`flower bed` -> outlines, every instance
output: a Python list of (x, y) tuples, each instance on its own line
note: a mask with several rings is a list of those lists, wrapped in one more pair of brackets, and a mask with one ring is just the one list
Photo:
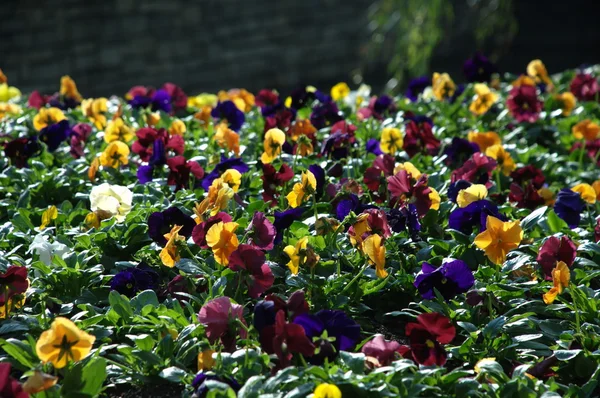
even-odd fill
[(189, 96), (171, 82), (158, 89), (136, 86), (123, 97), (83, 99), (72, 79), (63, 76), (59, 92), (49, 96), (36, 92), (25, 97), (0, 74), (0, 131), (5, 155), (0, 160), (0, 284), (3, 290), (0, 305), (0, 384), (3, 397), (116, 396), (274, 397), (497, 396), (599, 396), (600, 223), (597, 217), (600, 201), (600, 108), (596, 67), (549, 76), (541, 60), (532, 61), (521, 76), (500, 75), (486, 58), (479, 55), (465, 63), (466, 84), (457, 85), (447, 73), (414, 79), (404, 96), (372, 96), (368, 85), (353, 91), (343, 82), (326, 91), (304, 86), (284, 96), (267, 89), (254, 94), (242, 89)]

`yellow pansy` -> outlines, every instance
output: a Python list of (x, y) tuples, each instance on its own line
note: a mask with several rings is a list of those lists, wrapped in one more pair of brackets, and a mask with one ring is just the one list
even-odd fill
[(565, 116), (569, 116), (576, 105), (577, 101), (575, 95), (570, 92), (563, 92), (565, 93), (558, 94), (554, 96), (555, 100), (559, 102), (562, 110), (562, 114)]
[(520, 225), (519, 221), (504, 222), (495, 217), (487, 215), (486, 225), (487, 229), (476, 236), (474, 242), (477, 247), (485, 251), (488, 258), (495, 264), (501, 264), (506, 260), (506, 256), (508, 252), (517, 248), (523, 239), (523, 231)]
[(116, 141), (129, 142), (136, 136), (130, 127), (126, 125), (122, 118), (118, 117), (110, 121), (106, 127), (104, 137), (105, 142), (110, 143)]
[(261, 157), (261, 162), (267, 164), (271, 163), (274, 159), (278, 157), (281, 152), (282, 146), (285, 142), (285, 134), (282, 130), (275, 128), (268, 130), (265, 135), (264, 144), (263, 142), (264, 151)]
[(107, 120), (105, 114), (108, 110), (107, 105), (107, 98), (98, 98), (96, 99), (86, 99), (82, 101), (81, 106), (82, 113), (100, 130), (106, 126)]
[(213, 357), (216, 351), (208, 349), (199, 353), (197, 359), (197, 365), (198, 371), (205, 371), (210, 370), (215, 366), (216, 361)]
[(478, 145), (481, 152), (484, 153), (490, 146), (497, 145), (501, 145), (501, 138), (497, 133), (493, 132), (469, 132), (467, 137), (470, 142), (474, 142)]
[(112, 141), (100, 156), (99, 159), (101, 165), (105, 167), (119, 168), (122, 165), (128, 165), (128, 158), (130, 151), (128, 146), (124, 143), (120, 141)]
[(53, 205), (43, 212), (41, 224), (39, 228), (41, 230), (45, 229), (51, 222), (51, 221), (56, 219), (58, 215), (57, 207)]
[(533, 78), (536, 83), (542, 83), (546, 84), (548, 92), (553, 89), (553, 84), (549, 76), (546, 68), (542, 61), (538, 59), (535, 59), (530, 62), (527, 67), (527, 74), (532, 78)]
[(415, 167), (413, 163), (409, 162), (405, 162), (397, 165), (394, 169), (394, 175), (401, 171), (401, 170), (405, 170), (413, 179), (417, 180), (421, 177), (422, 173)]
[(331, 88), (331, 92), (330, 93), (333, 100), (336, 101), (340, 100), (344, 98), (349, 95), (350, 91), (350, 89), (348, 85), (344, 82), (340, 82)]
[(293, 208), (297, 208), (313, 194), (316, 189), (316, 179), (313, 173), (308, 170), (302, 173), (301, 182), (294, 185), (292, 191), (287, 194), (286, 198), (289, 204)]
[(164, 265), (172, 269), (180, 259), (180, 257), (177, 246), (177, 241), (185, 241), (185, 238), (179, 235), (178, 232), (181, 230), (182, 226), (174, 225), (170, 232), (164, 235), (165, 239), (167, 239), (167, 243), (161, 251), (159, 256), (163, 264)]
[(306, 258), (306, 253), (308, 242), (308, 237), (306, 236), (299, 239), (293, 247), (293, 245), (289, 245), (284, 248), (284, 252), (289, 256), (290, 260), (287, 265), (293, 275), (297, 275), (299, 271), (299, 266), (305, 262)]
[(516, 165), (509, 152), (506, 151), (502, 145), (494, 145), (487, 148), (484, 154), (496, 160), (503, 174), (507, 176), (516, 169)]
[(480, 115), (485, 114), (498, 99), (498, 95), (490, 90), (486, 84), (480, 83), (474, 84), (474, 88), (476, 95), (475, 99), (470, 104), (469, 110), (476, 115)]
[(376, 271), (376, 275), (380, 278), (384, 278), (389, 275), (385, 269), (386, 255), (386, 249), (383, 243), (383, 240), (381, 236), (377, 234), (372, 234), (365, 239), (363, 243), (363, 248), (366, 255), (371, 263), (375, 265)]
[(218, 102), (218, 98), (215, 94), (203, 93), (194, 97), (188, 97), (188, 107), (195, 107), (200, 109), (206, 106), (212, 107), (216, 106)]
[(35, 116), (33, 120), (33, 124), (35, 129), (39, 131), (48, 126), (59, 122), (66, 119), (66, 117), (60, 108), (52, 107), (50, 108), (40, 108), (38, 112)]
[(520, 75), (517, 79), (512, 82), (511, 85), (512, 87), (529, 86), (535, 86), (535, 84), (534, 80), (530, 77), (526, 75)]
[(543, 295), (543, 299), (546, 304), (552, 304), (558, 295), (562, 293), (564, 288), (568, 287), (570, 280), (570, 271), (567, 265), (563, 261), (559, 261), (556, 266), (552, 271), (553, 286), (548, 292)]
[(363, 213), (358, 215), (354, 223), (348, 233), (351, 244), (356, 247), (362, 251), (363, 235), (371, 230), (368, 220), (369, 214), (367, 213)]
[(12, 99), (21, 96), (21, 93), (19, 89), (15, 87), (9, 86), (5, 83), (0, 83), (0, 102), (7, 102)]
[(593, 186), (583, 183), (577, 185), (570, 189), (572, 190), (572, 191), (580, 193), (582, 199), (586, 202), (590, 204), (592, 204), (596, 203), (596, 198), (597, 194), (596, 191)]
[(82, 97), (77, 88), (75, 81), (70, 77), (70, 76), (66, 75), (61, 78), (60, 95), (62, 95), (73, 99), (77, 101), (82, 101)]
[(184, 136), (184, 133), (187, 131), (185, 123), (182, 120), (178, 119), (174, 119), (172, 122), (170, 128), (169, 126), (169, 131), (170, 135), (177, 135)]
[(429, 186), (430, 192), (428, 196), (431, 201), (430, 209), (435, 210), (439, 210), (439, 207), (441, 203), (441, 198), (437, 190)]
[(572, 127), (572, 132), (573, 136), (577, 139), (584, 139), (587, 141), (591, 141), (595, 140), (598, 136), (600, 132), (600, 126), (596, 123), (588, 119), (584, 119), (576, 124)]
[(447, 72), (442, 74), (435, 72), (432, 79), (432, 92), (436, 99), (441, 100), (453, 96), (455, 92), (456, 88), (455, 84)]
[(37, 355), (43, 363), (51, 363), (55, 368), (59, 369), (63, 368), (71, 361), (75, 362), (79, 361), (88, 355), (96, 338), (93, 336), (81, 330), (69, 319), (62, 317), (56, 317), (52, 323), (50, 329), (43, 332), (37, 342), (35, 347)]
[(209, 229), (206, 235), (206, 240), (207, 244), (212, 250), (216, 262), (224, 266), (227, 266), (229, 262), (229, 255), (238, 248), (239, 242), (235, 231), (238, 227), (238, 223), (232, 222), (222, 223), (224, 222), (218, 222)]
[(485, 185), (479, 184), (473, 184), (467, 188), (460, 190), (457, 196), (457, 203), (459, 207), (463, 208), (476, 201), (481, 200), (486, 198), (488, 194), (488, 191)]
[(237, 157), (240, 151), (239, 138), (239, 134), (232, 130), (228, 128), (227, 123), (220, 123), (217, 127), (214, 139), (219, 147), (224, 148), (228, 150), (233, 152)]
[(228, 184), (234, 192), (235, 193), (237, 193), (241, 184), (241, 179), (242, 175), (241, 174), (238, 170), (234, 169), (228, 169), (221, 175), (221, 179), (222, 179), (224, 183)]
[(397, 128), (387, 127), (382, 130), (380, 142), (380, 147), (383, 152), (388, 154), (395, 155), (398, 151), (402, 149), (403, 143), (403, 139), (401, 131)]
[(231, 100), (235, 104), (237, 108), (243, 112), (249, 112), (255, 104), (255, 99), (254, 95), (245, 89), (232, 89), (226, 92), (220, 90), (217, 96), (220, 101), (224, 101)]
[(313, 398), (342, 398), (342, 394), (340, 390), (336, 385), (324, 383), (317, 386), (313, 393)]
[(11, 103), (0, 103), (0, 120), (1, 120), (7, 115), (18, 115), (22, 113), (22, 109), (19, 105)]

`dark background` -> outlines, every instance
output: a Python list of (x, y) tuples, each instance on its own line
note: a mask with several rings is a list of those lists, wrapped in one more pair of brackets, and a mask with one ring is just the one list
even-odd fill
[[(373, 0), (201, 0), (115, 0), (93, 1), (67, 0), (1, 0), (0, 67), (9, 78), (9, 83), (26, 92), (37, 89), (47, 94), (58, 90), (60, 76), (67, 74), (74, 78), (84, 96), (123, 94), (133, 85), (159, 85), (168, 81), (178, 84), (189, 94), (242, 86), (253, 91), (267, 87), (286, 91), (300, 84), (311, 84), (327, 88), (339, 81), (352, 82), (352, 77), (359, 73), (378, 91), (390, 77), (385, 57), (366, 56), (369, 37), (368, 10)], [(501, 71), (522, 72), (531, 59), (542, 58), (551, 73), (583, 64), (600, 62), (600, 1), (515, 0), (514, 15), (518, 28), (516, 36), (499, 48), (483, 48), (486, 53), (494, 52), (504, 54), (497, 60)], [(470, 34), (470, 16), (460, 1), (456, 0), (455, 20), (433, 53), (429, 71), (447, 71), (458, 81), (462, 80), (461, 65), (477, 48)], [(505, 32), (494, 32), (500, 39)]]

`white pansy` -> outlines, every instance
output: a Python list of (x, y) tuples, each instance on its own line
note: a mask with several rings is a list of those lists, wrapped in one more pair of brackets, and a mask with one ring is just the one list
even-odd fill
[(68, 251), (68, 247), (60, 242), (56, 242), (50, 243), (47, 236), (43, 234), (39, 234), (35, 236), (33, 241), (29, 247), (29, 251), (32, 252), (32, 251), (36, 253), (44, 264), (49, 265), (52, 263), (52, 258), (54, 255), (58, 256), (62, 256)]
[(127, 187), (116, 185), (111, 185), (107, 183), (103, 183), (103, 184), (93, 187), (90, 194), (91, 210), (94, 211), (100, 210), (108, 213), (113, 216), (119, 221), (124, 221), (125, 216), (131, 211), (133, 194)]
[(358, 89), (349, 93), (344, 99), (344, 104), (353, 109), (357, 109), (360, 106), (367, 106), (370, 98), (371, 91), (371, 87), (365, 84), (361, 84)]

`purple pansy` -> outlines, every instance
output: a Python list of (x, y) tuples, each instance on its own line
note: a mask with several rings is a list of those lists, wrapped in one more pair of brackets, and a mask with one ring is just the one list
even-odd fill
[(467, 292), (474, 284), (475, 279), (472, 272), (467, 265), (467, 264), (460, 260), (455, 260), (445, 263), (437, 268), (426, 262), (423, 263), (421, 272), (415, 277), (414, 285), (424, 299), (433, 299), (435, 296), (434, 289), (437, 289), (444, 298), (448, 300), (459, 294)]
[(449, 227), (469, 235), (475, 227), (479, 227), (479, 232), (486, 230), (487, 215), (495, 217), (503, 221), (507, 221), (507, 218), (499, 212), (497, 207), (493, 202), (486, 200), (480, 200), (471, 203), (465, 207), (454, 210), (449, 216)]
[(153, 241), (160, 245), (164, 245), (168, 242), (163, 235), (170, 232), (175, 225), (183, 226), (179, 232), (180, 235), (189, 238), (196, 224), (192, 217), (189, 216), (184, 213), (177, 207), (172, 207), (160, 212), (155, 212), (150, 215), (148, 219), (148, 233)]
[(564, 188), (558, 193), (556, 202), (554, 206), (554, 210), (558, 216), (566, 222), (571, 229), (578, 227), (581, 219), (581, 213), (584, 208), (584, 202), (579, 193), (566, 188)]
[(239, 131), (245, 120), (245, 116), (243, 112), (239, 109), (237, 107), (233, 101), (227, 100), (228, 101), (219, 102), (215, 108), (211, 112), (211, 116), (216, 119), (223, 120), (227, 121), (230, 129), (237, 132)]

